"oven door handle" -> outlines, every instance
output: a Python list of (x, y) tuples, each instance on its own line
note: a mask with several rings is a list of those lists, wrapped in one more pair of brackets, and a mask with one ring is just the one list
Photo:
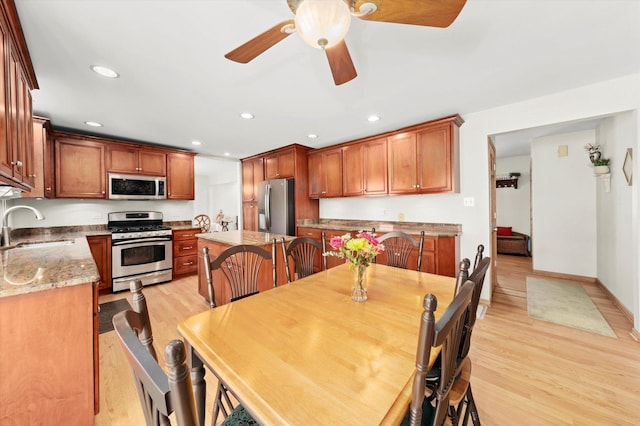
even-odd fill
[(120, 240), (112, 241), (112, 246), (119, 246), (144, 243), (164, 242), (173, 240), (171, 236), (166, 237), (152, 237), (136, 239), (126, 240)]

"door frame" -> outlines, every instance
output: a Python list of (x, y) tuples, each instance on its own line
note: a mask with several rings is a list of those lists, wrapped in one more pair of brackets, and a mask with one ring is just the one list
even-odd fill
[(488, 148), (489, 192), (489, 204), (490, 208), (489, 223), (490, 241), (491, 265), (491, 276), (489, 282), (489, 304), (490, 306), (494, 289), (498, 285), (497, 278), (497, 231), (496, 192), (496, 150), (490, 136), (488, 138)]

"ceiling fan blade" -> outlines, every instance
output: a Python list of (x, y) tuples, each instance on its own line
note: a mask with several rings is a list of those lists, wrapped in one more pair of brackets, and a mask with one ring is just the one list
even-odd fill
[(347, 47), (345, 42), (343, 39), (341, 42), (334, 46), (325, 50), (335, 84), (336, 85), (340, 85), (354, 79), (357, 75), (356, 71)]
[(443, 28), (447, 27), (456, 19), (466, 2), (466, 0), (422, 0), (418, 1), (414, 0), (357, 0), (354, 7), (357, 12), (361, 5), (369, 2), (374, 3), (377, 7), (376, 11), (368, 15), (362, 16), (361, 19), (374, 21), (378, 21), (426, 26), (439, 27)]
[(239, 63), (247, 63), (255, 58), (291, 34), (281, 30), (286, 26), (291, 26), (292, 30), (294, 27), (294, 20), (287, 20), (276, 25), (243, 44), (225, 55), (226, 58)]

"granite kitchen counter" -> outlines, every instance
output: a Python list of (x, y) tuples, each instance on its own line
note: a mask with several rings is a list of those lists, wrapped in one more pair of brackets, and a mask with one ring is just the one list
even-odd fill
[(25, 239), (13, 240), (11, 248), (3, 248), (0, 252), (1, 261), (0, 286), (0, 298), (21, 294), (30, 293), (56, 288), (82, 284), (98, 281), (100, 277), (86, 238), (87, 232), (73, 237), (69, 233), (63, 238), (38, 239), (38, 244), (33, 244), (34, 239)]
[(279, 243), (283, 237), (288, 242), (296, 237), (282, 235), (278, 234), (249, 231), (233, 230), (235, 231), (213, 232), (196, 234), (196, 237), (231, 246), (240, 245), (249, 245), (262, 246), (270, 244), (275, 237)]
[(352, 231), (361, 230), (371, 230), (375, 228), (377, 233), (400, 231), (412, 234), (418, 234), (422, 231), (425, 231), (425, 235), (437, 237), (449, 237), (461, 235), (461, 225), (457, 224), (433, 223), (407, 222), (350, 220), (338, 219), (304, 219), (297, 222), (297, 227), (306, 227), (319, 229)]

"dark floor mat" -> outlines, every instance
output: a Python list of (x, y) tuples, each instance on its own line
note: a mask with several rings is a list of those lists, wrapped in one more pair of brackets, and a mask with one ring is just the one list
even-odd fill
[(127, 299), (124, 298), (104, 303), (99, 305), (99, 334), (113, 330), (113, 326), (112, 319), (115, 314), (121, 311), (128, 310), (133, 310)]

